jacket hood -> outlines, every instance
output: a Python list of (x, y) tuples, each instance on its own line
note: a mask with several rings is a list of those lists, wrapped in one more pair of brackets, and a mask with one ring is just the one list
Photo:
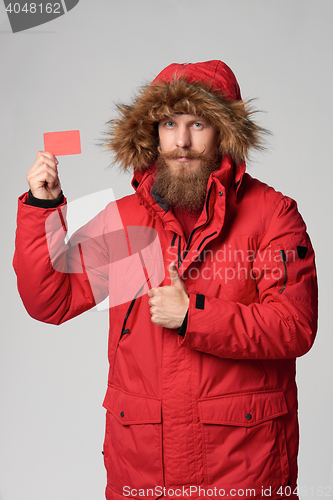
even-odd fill
[(152, 165), (158, 154), (158, 122), (175, 113), (183, 113), (196, 115), (205, 119), (215, 127), (220, 133), (219, 146), (221, 156), (230, 155), (236, 163), (244, 161), (248, 156), (250, 148), (262, 149), (262, 136), (266, 131), (255, 123), (252, 119), (252, 114), (257, 112), (250, 108), (250, 103), (242, 100), (239, 85), (233, 72), (225, 63), (216, 60), (206, 62), (187, 64), (174, 63), (165, 68), (150, 84), (143, 88), (131, 105), (119, 104), (117, 107), (120, 114), (118, 118), (110, 121), (110, 129), (104, 145), (115, 154), (115, 162), (119, 163), (125, 171), (132, 168), (137, 171), (144, 171)]

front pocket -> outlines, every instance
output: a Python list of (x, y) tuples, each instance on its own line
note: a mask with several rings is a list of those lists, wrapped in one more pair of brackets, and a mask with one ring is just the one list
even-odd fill
[(161, 407), (161, 401), (156, 398), (127, 393), (117, 387), (109, 386), (103, 404), (107, 411), (106, 418), (106, 432), (104, 446), (104, 459), (107, 472), (108, 487), (123, 495), (127, 490), (123, 488), (145, 489), (163, 485), (162, 450)]
[(259, 492), (264, 485), (280, 487), (288, 483), (289, 469), (283, 418), (288, 412), (283, 390), (245, 393), (236, 393), (224, 396), (204, 399), (198, 401), (200, 420), (203, 425), (208, 483), (212, 486), (223, 487), (227, 486), (245, 488), (255, 488)]

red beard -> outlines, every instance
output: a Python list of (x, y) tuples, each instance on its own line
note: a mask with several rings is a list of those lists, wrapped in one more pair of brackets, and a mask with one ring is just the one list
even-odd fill
[[(193, 211), (201, 211), (206, 197), (208, 179), (211, 173), (219, 168), (220, 161), (221, 159), (217, 151), (209, 157), (203, 159), (199, 153), (184, 149), (176, 149), (175, 151), (160, 154), (156, 162), (156, 179), (155, 188), (157, 193), (172, 207), (184, 208)], [(194, 171), (188, 171), (185, 164), (180, 163), (178, 172), (172, 172), (166, 161), (174, 158), (185, 157), (191, 159), (200, 159), (199, 167)]]

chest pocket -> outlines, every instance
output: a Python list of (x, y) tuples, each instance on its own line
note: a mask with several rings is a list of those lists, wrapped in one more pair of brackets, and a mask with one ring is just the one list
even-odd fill
[(217, 260), (218, 253), (213, 260), (199, 261), (193, 262), (184, 275), (186, 285), (189, 291), (193, 293), (202, 293), (202, 287), (204, 286), (206, 295), (210, 297), (219, 298), (223, 300), (231, 300), (245, 303), (250, 294), (251, 281), (253, 281), (253, 286), (255, 290), (255, 281), (251, 280), (247, 280), (250, 270), (241, 263), (230, 261)]

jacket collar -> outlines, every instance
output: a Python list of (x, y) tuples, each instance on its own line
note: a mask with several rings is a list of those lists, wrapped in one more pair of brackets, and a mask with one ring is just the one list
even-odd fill
[(230, 154), (222, 158), (221, 163), (219, 169), (213, 172), (208, 182), (208, 190), (210, 185), (211, 179), (217, 181), (225, 188), (226, 192), (226, 197), (228, 198), (232, 192), (238, 193), (246, 168), (245, 160), (237, 164), (236, 165)]

